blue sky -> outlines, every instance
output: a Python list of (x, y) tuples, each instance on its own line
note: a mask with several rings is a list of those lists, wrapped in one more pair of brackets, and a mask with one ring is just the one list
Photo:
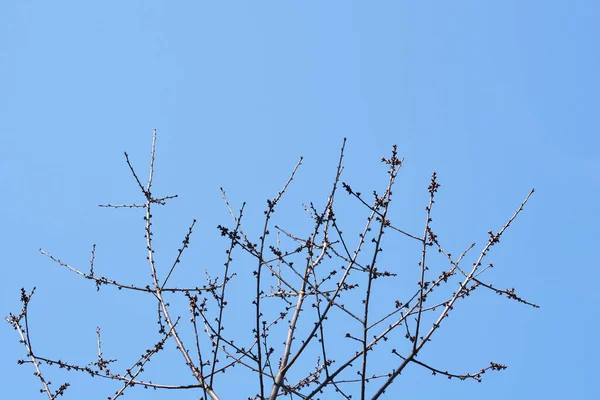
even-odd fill
[[(80, 2), (3, 1), (0, 10), (0, 203), (3, 288), (0, 294), (0, 315), (19, 310), (19, 288), (39, 287), (32, 304), (32, 330), (38, 351), (84, 363), (95, 358), (95, 326), (102, 326), (107, 354), (138, 354), (154, 340), (134, 334), (134, 328), (152, 320), (154, 305), (142, 298), (106, 289), (96, 295), (93, 285), (59, 268), (37, 252), (40, 247), (74, 265), (86, 270), (92, 243), (97, 243), (97, 266), (104, 275), (130, 281), (149, 278), (144, 264), (143, 223), (140, 213), (97, 208), (97, 204), (140, 201), (122, 155), (126, 150), (143, 176), (146, 172), (152, 128), (158, 128), (156, 192), (181, 196), (156, 213), (157, 251), (164, 262), (171, 260), (193, 217), (199, 222), (177, 280), (202, 279), (204, 269), (221, 262), (225, 245), (215, 226), (230, 221), (218, 188), (223, 185), (234, 207), (248, 201), (247, 224), (260, 221), (266, 198), (275, 196), (300, 156), (305, 160), (282, 208), (287, 226), (303, 226), (302, 202), (325, 202), (343, 137), (348, 139), (344, 180), (366, 193), (381, 187), (386, 175), (378, 160), (395, 144), (406, 161), (396, 190), (398, 214), (410, 229), (419, 231), (430, 173), (437, 170), (441, 185), (433, 226), (454, 254), (471, 242), (485, 243), (487, 230), (498, 230), (534, 186), (537, 191), (523, 213), (490, 255), (495, 265), (488, 278), (543, 306), (538, 311), (481, 291), (458, 312), (429, 355), (436, 365), (461, 372), (476, 370), (491, 360), (509, 364), (507, 371), (486, 375), (483, 383), (449, 381), (414, 367), (391, 388), (388, 397), (477, 399), (590, 398), (596, 391), (595, 362), (600, 353), (594, 324), (600, 276), (593, 250), (596, 245), (600, 172), (598, 128), (600, 53), (598, 49), (600, 5), (595, 1), (323, 2), (202, 2), (126, 1)], [(6, 398), (35, 398), (39, 384), (28, 367), (15, 365), (24, 354), (15, 332), (6, 323), (0, 326), (0, 379)], [(105, 398), (115, 389), (110, 386), (89, 392), (95, 381), (73, 377), (66, 398)], [(149, 373), (173, 372), (180, 361), (174, 354), (152, 364)], [(131, 390), (127, 398), (166, 398), (167, 393)], [(416, 265), (418, 253), (400, 254), (398, 265)], [(359, 205), (346, 200), (348, 215), (363, 215)], [(229, 385), (228, 398), (239, 398)]]

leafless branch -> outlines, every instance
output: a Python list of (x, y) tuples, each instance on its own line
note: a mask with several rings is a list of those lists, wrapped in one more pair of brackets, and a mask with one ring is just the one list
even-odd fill
[[(239, 390), (249, 390), (248, 399), (312, 399), (322, 396), (344, 398), (379, 399), (410, 364), (448, 378), (481, 380), (485, 372), (506, 369), (505, 365), (493, 362), (473, 373), (451, 373), (421, 358), (420, 353), (445, 320), (473, 290), (481, 288), (535, 308), (539, 306), (516, 294), (514, 288), (502, 289), (483, 280), (483, 274), (494, 265), (485, 259), (524, 208), (534, 191), (530, 193), (498, 232), (488, 231), (489, 239), (477, 256), (472, 254), (474, 243), (454, 257), (434, 231), (433, 207), (440, 184), (434, 172), (428, 187), (429, 199), (425, 209), (422, 235), (416, 235), (394, 223), (393, 194), (403, 162), (394, 146), (390, 156), (381, 159), (387, 170), (387, 183), (369, 198), (342, 181), (346, 141), (342, 144), (331, 187), (323, 207), (311, 202), (302, 205), (312, 226), (306, 231), (300, 231), (275, 212), (292, 183), (303, 160), (297, 162), (279, 192), (268, 200), (258, 238), (245, 229), (246, 202), (235, 212), (223, 189), (221, 195), (234, 223), (217, 226), (221, 235), (227, 242), (224, 263), (206, 268), (206, 282), (198, 287), (166, 287), (190, 243), (197, 219), (192, 221), (172, 262), (163, 266), (155, 256), (153, 205), (163, 205), (178, 195), (156, 197), (153, 193), (157, 135), (154, 129), (147, 182), (143, 184), (126, 152), (125, 161), (142, 195), (142, 199), (130, 204), (103, 204), (107, 208), (143, 209), (145, 243), (149, 273), (144, 284), (127, 284), (96, 275), (103, 266), (96, 265), (96, 245), (92, 246), (89, 272), (85, 272), (40, 249), (41, 253), (60, 266), (94, 283), (98, 291), (102, 285), (150, 295), (156, 305), (159, 338), (122, 372), (116, 372), (116, 359), (105, 359), (99, 326), (97, 330), (97, 359), (82, 365), (35, 353), (29, 334), (28, 311), (34, 291), (21, 291), (22, 310), (16, 315), (11, 313), (6, 319), (18, 333), (28, 356), (20, 364), (32, 364), (46, 396), (51, 400), (64, 395), (70, 383), (61, 384), (54, 392), (44, 374), (52, 373), (43, 364), (117, 382), (119, 387), (109, 399), (117, 399), (135, 386), (164, 390), (195, 390), (202, 400), (219, 400), (225, 385), (237, 384), (235, 372), (244, 369), (257, 379), (251, 388), (240, 386)], [(143, 369), (159, 351), (167, 351), (166, 342), (174, 343), (175, 352), (188, 370), (187, 383), (176, 385), (148, 380)], [(398, 254), (383, 253), (384, 247), (395, 249), (399, 239), (417, 245), (418, 281), (414, 287), (387, 294), (378, 290), (379, 284), (404, 282), (407, 275)], [(345, 233), (337, 211), (347, 206), (337, 193), (341, 186), (354, 207), (352, 216), (362, 223), (359, 232)], [(189, 303), (189, 325), (180, 324), (180, 313), (167, 299), (182, 297)], [(374, 361), (388, 356), (397, 364), (387, 370)], [(470, 268), (464, 265), (471, 256), (475, 259)]]

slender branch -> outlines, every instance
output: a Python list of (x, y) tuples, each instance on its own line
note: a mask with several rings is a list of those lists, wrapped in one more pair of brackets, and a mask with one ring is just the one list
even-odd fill
[[(470, 269), (464, 267), (464, 260), (475, 244), (470, 245), (457, 259), (443, 247), (431, 227), (434, 196), (439, 186), (434, 172), (428, 190), (430, 195), (422, 237), (418, 236), (392, 222), (392, 192), (403, 163), (393, 146), (391, 157), (380, 160), (387, 165), (388, 180), (382, 192), (373, 191), (373, 203), (341, 180), (346, 141), (342, 144), (331, 190), (323, 208), (312, 202), (301, 204), (312, 226), (307, 232), (299, 233), (284, 226), (286, 219), (275, 219), (275, 212), (304, 159), (297, 162), (288, 179), (275, 197), (268, 199), (258, 240), (251, 241), (243, 226), (245, 203), (235, 213), (222, 187), (221, 194), (233, 221), (232, 228), (218, 226), (221, 235), (227, 238), (226, 259), (216, 274), (213, 266), (206, 267), (206, 284), (199, 288), (166, 287), (189, 244), (197, 220), (192, 221), (173, 262), (163, 269), (155, 255), (153, 205), (163, 205), (178, 195), (159, 197), (153, 196), (157, 132), (153, 130), (148, 180), (143, 185), (126, 152), (125, 161), (144, 198), (143, 203), (104, 204), (100, 207), (144, 209), (144, 231), (150, 284), (128, 285), (97, 275), (96, 245), (92, 246), (89, 272), (73, 267), (40, 248), (41, 253), (62, 267), (94, 282), (98, 291), (102, 285), (149, 294), (155, 300), (160, 337), (154, 347), (147, 350), (122, 374), (111, 371), (117, 360), (104, 358), (100, 331), (97, 327), (96, 359), (82, 366), (38, 355), (32, 349), (28, 316), (28, 305), (35, 289), (28, 295), (22, 288), (23, 308), (18, 315), (10, 314), (6, 319), (18, 333), (29, 358), (18, 363), (32, 365), (47, 397), (52, 400), (63, 394), (70, 384), (66, 383), (53, 392), (49, 381), (42, 374), (42, 364), (119, 382), (120, 387), (109, 399), (117, 399), (133, 386), (171, 390), (195, 390), (201, 399), (219, 400), (215, 386), (224, 383), (237, 382), (233, 371), (244, 369), (253, 375), (258, 386), (254, 400), (327, 398), (333, 393), (346, 400), (360, 396), (361, 400), (379, 398), (411, 363), (448, 378), (481, 380), (484, 372), (506, 369), (504, 365), (493, 362), (473, 373), (454, 373), (435, 367), (417, 357), (453, 309), (475, 289), (481, 288), (533, 307), (539, 306), (517, 295), (514, 288), (504, 289), (483, 281), (482, 274), (494, 265), (482, 261), (522, 210), (532, 194), (532, 189), (520, 206), (497, 233), (489, 231), (489, 238)], [(394, 239), (406, 237), (419, 242), (420, 254), (418, 286), (409, 291), (384, 293), (375, 290), (378, 278), (391, 279), (393, 284), (405, 277), (397, 270), (389, 272), (381, 268), (385, 233), (391, 233)], [(190, 372), (191, 383), (176, 385), (152, 382), (142, 376), (145, 367), (171, 338)], [(336, 212), (340, 207), (336, 195), (340, 185), (364, 214), (364, 225), (358, 232), (344, 233)], [(240, 313), (237, 303), (245, 294), (252, 298), (252, 335), (248, 338), (233, 319), (234, 330), (226, 329), (227, 309)], [(168, 300), (183, 296), (189, 301), (190, 324), (183, 327)], [(398, 357), (396, 368), (389, 370), (375, 365), (369, 357), (382, 355), (401, 340), (402, 350), (393, 349), (392, 354)], [(236, 248), (255, 265), (253, 285), (248, 279), (250, 271), (243, 260), (239, 269), (232, 261)], [(441, 254), (445, 265), (431, 277), (433, 265), (432, 245)], [(275, 238), (269, 238), (271, 226), (276, 229)], [(435, 300), (425, 308), (425, 301), (435, 296)], [(348, 326), (346, 333), (338, 331), (340, 326)], [(356, 233), (357, 243), (350, 239)]]

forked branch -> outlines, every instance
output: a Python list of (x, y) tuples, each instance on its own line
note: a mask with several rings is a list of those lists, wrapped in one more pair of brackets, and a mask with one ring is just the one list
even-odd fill
[[(303, 206), (312, 225), (303, 231), (276, 212), (302, 163), (300, 159), (278, 193), (268, 200), (258, 237), (252, 237), (244, 227), (245, 202), (236, 213), (222, 188), (222, 195), (233, 222), (232, 226), (218, 225), (218, 231), (226, 241), (225, 260), (221, 265), (207, 267), (205, 282), (182, 287), (169, 285), (191, 243), (196, 220), (192, 221), (171, 263), (162, 266), (156, 259), (153, 227), (155, 206), (162, 206), (178, 195), (157, 196), (153, 194), (157, 134), (153, 133), (148, 180), (144, 183), (125, 152), (125, 161), (143, 198), (136, 202), (102, 206), (117, 209), (143, 209), (145, 242), (149, 274), (138, 284), (127, 284), (98, 275), (100, 268), (95, 262), (97, 247), (92, 248), (89, 272), (71, 265), (45, 251), (40, 251), (56, 264), (94, 283), (98, 291), (100, 286), (150, 295), (156, 305), (159, 338), (123, 371), (117, 372), (116, 359), (104, 359), (99, 327), (97, 333), (97, 359), (85, 364), (64, 361), (59, 355), (53, 358), (34, 350), (29, 334), (28, 312), (33, 291), (20, 293), (23, 307), (18, 315), (10, 314), (6, 319), (18, 333), (28, 357), (19, 363), (32, 365), (48, 399), (64, 395), (70, 383), (64, 383), (53, 391), (42, 364), (114, 381), (119, 386), (111, 399), (118, 398), (135, 386), (166, 390), (195, 390), (199, 398), (217, 400), (235, 383), (238, 397), (261, 399), (310, 399), (323, 396), (344, 398), (379, 399), (410, 364), (448, 378), (481, 380), (485, 372), (506, 369), (505, 365), (493, 362), (470, 373), (454, 373), (423, 360), (419, 355), (450, 313), (474, 290), (483, 289), (533, 307), (539, 306), (516, 294), (514, 289), (501, 289), (484, 280), (483, 274), (493, 265), (486, 258), (529, 201), (533, 189), (500, 230), (489, 233), (489, 239), (467, 268), (464, 263), (472, 254), (473, 244), (454, 257), (437, 236), (433, 222), (433, 207), (440, 184), (434, 172), (428, 187), (429, 199), (425, 209), (422, 233), (414, 233), (395, 222), (392, 197), (403, 162), (394, 146), (390, 157), (381, 159), (386, 168), (387, 183), (370, 198), (341, 180), (346, 140), (342, 145), (331, 188), (322, 207), (310, 202)], [(144, 368), (159, 351), (166, 351), (168, 342), (174, 343), (177, 355), (189, 371), (188, 382), (180, 385), (152, 381), (144, 376)], [(411, 266), (418, 264), (417, 284), (410, 288), (392, 292), (378, 289), (384, 283), (395, 285), (406, 282)], [(344, 226), (349, 225), (337, 212), (350, 209), (344, 202), (351, 201), (352, 217), (361, 223), (359, 232), (345, 233)], [(420, 246), (414, 257), (385, 252), (383, 247), (396, 249), (401, 241)], [(257, 379), (248, 386), (240, 385), (235, 374), (243, 368)], [(168, 300), (184, 295), (190, 310), (177, 310)], [(387, 357), (396, 363), (392, 369), (381, 368), (377, 361)], [(249, 306), (253, 307), (250, 321), (239, 314)], [(190, 312), (189, 324), (180, 323), (182, 312)], [(339, 186), (350, 195), (339, 198)]]

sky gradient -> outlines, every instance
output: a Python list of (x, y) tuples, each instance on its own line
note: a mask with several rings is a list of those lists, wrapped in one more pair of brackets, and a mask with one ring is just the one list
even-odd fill
[[(600, 353), (594, 311), (600, 299), (598, 262), (586, 254), (596, 247), (600, 185), (599, 129), (600, 2), (545, 1), (371, 2), (301, 2), (33, 1), (4, 1), (0, 6), (0, 159), (1, 270), (0, 315), (19, 311), (19, 288), (38, 287), (31, 309), (35, 345), (44, 353), (85, 362), (95, 359), (95, 326), (102, 326), (107, 353), (116, 355), (144, 341), (125, 328), (152, 319), (156, 310), (136, 297), (106, 289), (96, 295), (94, 285), (57, 266), (39, 253), (39, 248), (86, 270), (92, 244), (97, 244), (97, 262), (104, 275), (129, 281), (149, 277), (144, 267), (143, 220), (135, 211), (101, 209), (97, 204), (141, 201), (122, 154), (125, 150), (145, 177), (153, 127), (158, 130), (155, 192), (180, 196), (157, 213), (156, 236), (165, 261), (172, 259), (193, 217), (199, 222), (178, 278), (201, 277), (210, 264), (221, 263), (226, 244), (215, 227), (230, 220), (218, 188), (224, 187), (235, 209), (247, 201), (248, 224), (260, 222), (265, 201), (279, 191), (300, 156), (305, 158), (282, 209), (288, 226), (303, 225), (302, 203), (326, 201), (343, 137), (347, 138), (344, 179), (367, 194), (385, 183), (385, 169), (379, 161), (396, 144), (405, 164), (399, 178), (396, 206), (408, 229), (421, 230), (430, 174), (436, 170), (441, 184), (433, 226), (453, 253), (460, 253), (470, 242), (485, 243), (488, 230), (499, 230), (533, 187), (537, 192), (491, 256), (490, 279), (542, 306), (536, 310), (481, 291), (440, 331), (439, 346), (428, 355), (442, 368), (464, 372), (476, 370), (492, 360), (510, 365), (504, 372), (486, 374), (483, 383), (450, 381), (415, 367), (391, 387), (388, 397), (485, 399), (590, 398), (597, 392), (595, 364)], [(10, 325), (0, 324), (0, 379), (6, 398), (41, 398), (31, 366), (15, 365), (26, 354)], [(90, 391), (96, 380), (73, 377), (65, 398), (106, 398), (114, 388)], [(152, 364), (148, 373), (177, 372), (174, 355)], [(132, 390), (127, 399), (170, 398), (170, 393)], [(418, 253), (403, 255), (398, 265), (416, 265)], [(358, 204), (347, 202), (349, 216), (363, 211)], [(179, 398), (199, 398), (191, 393)], [(223, 398), (237, 398), (233, 391)]]

